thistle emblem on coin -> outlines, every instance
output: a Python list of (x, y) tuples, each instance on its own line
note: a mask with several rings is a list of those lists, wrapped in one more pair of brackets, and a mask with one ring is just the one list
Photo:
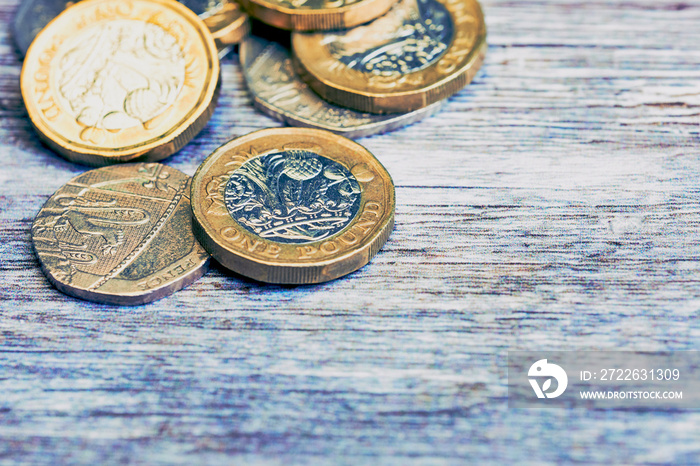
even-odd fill
[(343, 230), (355, 217), (359, 209), (360, 185), (350, 171), (339, 163), (308, 150), (291, 149), (269, 153), (249, 160), (234, 172), (229, 179), (224, 192), (224, 200), (229, 213), (243, 227), (263, 238), (285, 243), (301, 243), (317, 241), (331, 236)]

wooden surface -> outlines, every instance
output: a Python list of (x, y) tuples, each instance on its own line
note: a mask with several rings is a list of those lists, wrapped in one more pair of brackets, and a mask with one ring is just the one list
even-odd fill
[[(638, 463), (697, 463), (700, 459), (700, 413), (507, 410), (505, 362), (507, 350), (558, 349), (700, 350), (700, 143), (700, 1), (484, 0), (490, 47), (485, 65), (471, 86), (457, 95), (440, 115), (394, 133), (360, 140), (386, 165), (397, 185), (396, 230), (372, 264), (346, 278), (318, 286), (294, 287), (266, 286), (229, 275), (217, 267), (194, 286), (154, 304), (132, 308), (90, 304), (66, 297), (50, 287), (32, 254), (28, 235), (33, 216), (52, 192), (86, 168), (64, 161), (37, 142), (23, 109), (19, 89), (20, 66), (5, 26), (16, 9), (16, 0), (0, 0), (0, 145), (0, 462), (44, 463), (320, 464), (414, 465), (533, 462)], [(223, 94), (213, 120), (194, 141), (166, 162), (190, 175), (211, 151), (233, 136), (279, 124), (253, 110), (234, 56), (223, 63)]]

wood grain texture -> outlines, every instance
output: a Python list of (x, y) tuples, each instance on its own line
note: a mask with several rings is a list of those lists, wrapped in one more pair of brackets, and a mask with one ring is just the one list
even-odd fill
[[(560, 349), (700, 350), (700, 145), (700, 1), (487, 0), (483, 2), (489, 32), (487, 61), (473, 84), (453, 98), (438, 116), (393, 133), (359, 140), (385, 164), (397, 184), (396, 230), (372, 264), (345, 278), (324, 285), (297, 287), (264, 286), (216, 269), (188, 289), (148, 306), (125, 308), (80, 302), (53, 290), (40, 271), (28, 240), (31, 221), (50, 194), (86, 168), (66, 162), (41, 145), (29, 126), (19, 92), (19, 63), (5, 25), (0, 37), (0, 463), (281, 464), (394, 464), (398, 465), (542, 463), (697, 463), (700, 458), (700, 414), (696, 412), (536, 411), (506, 409), (506, 358), (507, 350)], [(192, 143), (165, 162), (191, 175), (207, 155), (231, 137), (278, 124), (253, 109), (235, 58), (224, 61), (222, 98), (211, 122)], [(18, 1), (0, 0), (0, 21), (7, 26)]]

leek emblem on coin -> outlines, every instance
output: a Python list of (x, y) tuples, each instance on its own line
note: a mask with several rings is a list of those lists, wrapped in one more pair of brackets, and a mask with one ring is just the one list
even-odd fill
[(351, 29), (324, 33), (294, 33), (293, 48), (303, 76), (315, 91), (328, 100), (363, 111), (378, 113), (411, 111), (448, 97), (469, 83), (482, 63), (486, 47), (486, 32), (480, 5), (474, 0), (402, 0), (385, 15), (368, 24)]
[(178, 150), (201, 130), (211, 115), (218, 91), (219, 66), (215, 44), (204, 23), (188, 9), (180, 4), (166, 0), (140, 0), (121, 2), (105, 0), (92, 0), (79, 3), (65, 11), (37, 36), (25, 59), (21, 80), (22, 94), (32, 122), (41, 136), (50, 146), (70, 160), (93, 165), (101, 165), (138, 159), (151, 161), (164, 158)]
[(309, 129), (288, 128), (262, 130), (234, 140), (218, 149), (200, 166), (193, 180), (192, 191), (195, 233), (205, 247), (218, 261), (235, 272), (265, 282), (298, 284), (323, 282), (349, 273), (365, 265), (385, 242), (393, 226), (395, 200), (393, 182), (383, 166), (363, 147), (349, 140), (325, 131)]
[(253, 103), (263, 112), (292, 126), (310, 127), (328, 130), (349, 137), (361, 137), (393, 130), (415, 122), (434, 114), (443, 106), (443, 100), (428, 107), (404, 114), (379, 115), (359, 112), (331, 104), (322, 99), (301, 80), (294, 70), (291, 55), (282, 45), (252, 36), (240, 45), (240, 60), (249, 90), (253, 95)]
[(209, 256), (194, 238), (191, 226), (191, 210), (189, 196), (190, 177), (176, 170), (160, 164), (128, 164), (89, 171), (73, 179), (50, 198), (36, 217), (32, 229), (32, 238), (37, 256), (47, 277), (60, 290), (70, 295), (94, 301), (117, 304), (140, 304), (161, 298), (188, 285), (203, 275), (208, 264)]

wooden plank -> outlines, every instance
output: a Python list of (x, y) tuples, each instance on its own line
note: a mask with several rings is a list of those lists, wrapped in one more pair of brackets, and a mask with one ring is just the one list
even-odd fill
[[(371, 265), (348, 277), (322, 285), (299, 287), (266, 286), (230, 275), (218, 267), (188, 289), (150, 305), (130, 308), (91, 304), (66, 297), (52, 289), (39, 270), (28, 239), (32, 219), (49, 195), (85, 168), (62, 160), (38, 142), (27, 120), (18, 87), (20, 68), (7, 28), (0, 30), (0, 458), (6, 463), (95, 463), (418, 464), (546, 462), (627, 463), (695, 463), (700, 455), (700, 416), (696, 413), (507, 410), (506, 361), (507, 350), (572, 349), (697, 350), (700, 339), (699, 136), (700, 109), (700, 1), (665, 1), (485, 0), (490, 46), (486, 63), (473, 84), (453, 98), (438, 116), (399, 131), (360, 140), (384, 162), (397, 184), (396, 231)], [(279, 124), (254, 110), (234, 57), (224, 61), (222, 97), (212, 121), (195, 140), (166, 162), (190, 175), (211, 151), (235, 135)], [(9, 23), (18, 1), (0, 0), (0, 22)]]

